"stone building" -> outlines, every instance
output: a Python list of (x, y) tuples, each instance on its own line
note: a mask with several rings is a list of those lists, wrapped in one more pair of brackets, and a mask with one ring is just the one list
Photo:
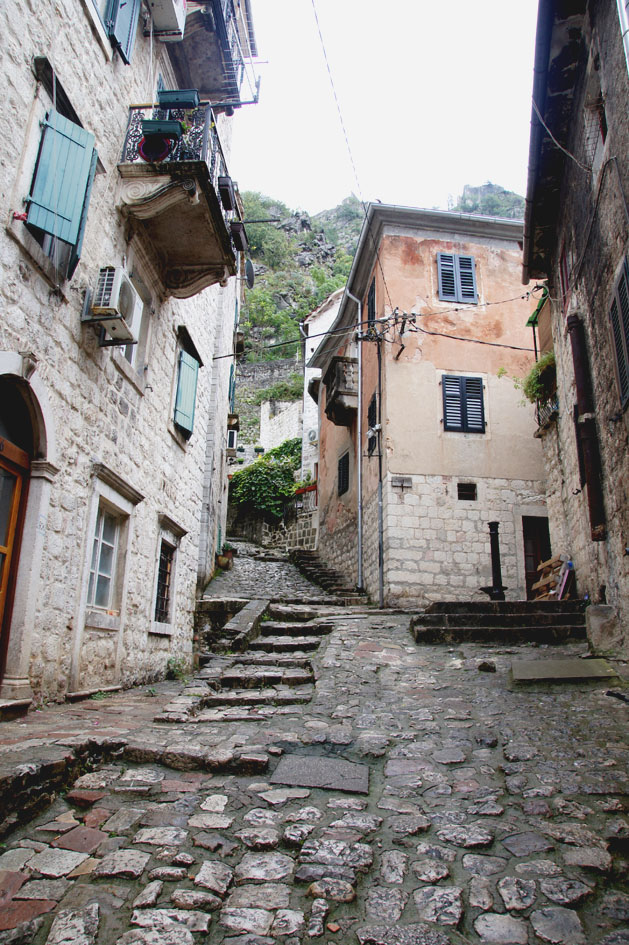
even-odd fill
[(524, 376), (533, 362), (531, 333), (525, 326), (530, 307), (520, 282), (522, 226), (521, 222), (373, 203), (368, 210), (340, 311), (326, 338), (308, 364), (323, 373), (319, 396), (319, 551), (322, 558), (382, 603), (415, 606), (435, 600), (485, 598), (479, 588), (492, 584), (488, 522), (499, 521), (503, 580), (508, 598), (525, 598), (539, 560), (549, 555), (541, 444), (534, 439), (533, 407), (523, 407), (512, 378)]
[(0, 238), (0, 605), (0, 700), (27, 703), (32, 697), (52, 699), (144, 681), (164, 673), (169, 659), (190, 661), (197, 572), (213, 561), (224, 476), (231, 358), (213, 361), (214, 356), (231, 352), (239, 302), (236, 278), (246, 240), (237, 189), (229, 177), (227, 158), (232, 114), (252, 96), (243, 82), (246, 60), (256, 53), (248, 0), (187, 2), (170, 0), (155, 4), (140, 0), (6, 0), (0, 7), (4, 70), (0, 163), (6, 222)]
[[(311, 313), (307, 316), (302, 325), (304, 352), (304, 389), (302, 410), (303, 426), (301, 479), (309, 477), (316, 482), (318, 474), (319, 452), (319, 419), (317, 399), (321, 373), (319, 368), (309, 367), (308, 364), (331, 326), (335, 320), (345, 291), (340, 289), (333, 293)], [(309, 390), (314, 391), (315, 397), (309, 395)]]
[(574, 560), (579, 592), (603, 606), (588, 608), (591, 641), (602, 650), (629, 654), (629, 411), (629, 206), (629, 21), (625, 2), (608, 0), (562, 3), (540, 0), (537, 34), (524, 247), (524, 278), (548, 278), (549, 297), (538, 316), (541, 350), (555, 350), (557, 392), (540, 415), (540, 432), (548, 479), (548, 506), (553, 546), (564, 548)]

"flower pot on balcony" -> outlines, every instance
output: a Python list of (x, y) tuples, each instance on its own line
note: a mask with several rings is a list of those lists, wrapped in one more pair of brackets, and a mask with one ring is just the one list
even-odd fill
[(219, 176), (218, 181), (219, 193), (223, 207), (227, 211), (232, 211), (236, 210), (236, 198), (232, 179), (228, 176)]
[(149, 163), (158, 163), (166, 159), (173, 150), (174, 142), (169, 138), (157, 135), (147, 135), (141, 139), (138, 145), (138, 155), (145, 161)]
[(198, 90), (192, 89), (180, 89), (178, 90), (160, 90), (158, 93), (158, 100), (160, 108), (165, 109), (191, 109), (199, 107), (200, 102)]
[(158, 136), (174, 140), (179, 140), (183, 133), (182, 122), (175, 120), (167, 120), (149, 119), (141, 121), (142, 132), (145, 137), (154, 136)]

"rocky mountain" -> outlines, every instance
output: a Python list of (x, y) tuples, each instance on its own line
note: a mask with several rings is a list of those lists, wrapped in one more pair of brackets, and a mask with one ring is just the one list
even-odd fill
[(488, 182), (479, 186), (465, 185), (462, 194), (453, 206), (448, 206), (450, 210), (487, 216), (493, 216), (520, 220), (524, 218), (525, 199), (520, 196), (497, 185)]

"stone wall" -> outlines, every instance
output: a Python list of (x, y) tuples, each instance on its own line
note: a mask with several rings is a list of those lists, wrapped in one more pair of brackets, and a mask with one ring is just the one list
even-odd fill
[[(217, 473), (212, 494), (206, 493), (204, 527), (214, 518), (222, 459), (215, 453), (224, 434), (215, 425), (213, 445), (206, 456), (206, 433), (227, 411), (213, 361), (219, 334), (216, 327), (225, 313), (233, 329), (235, 281), (208, 289), (191, 299), (162, 301), (155, 289), (150, 264), (126, 242), (127, 232), (117, 209), (120, 182), (117, 166), (126, 129), (129, 103), (152, 100), (155, 88), (147, 81), (150, 64), (167, 86), (175, 84), (166, 46), (144, 37), (140, 22), (131, 66), (126, 66), (96, 34), (91, 0), (4, 2), (0, 8), (6, 76), (0, 154), (7, 211), (22, 212), (40, 136), (39, 115), (50, 105), (32, 70), (33, 57), (49, 55), (57, 70), (57, 77), (84, 126), (95, 133), (99, 162), (90, 202), (81, 260), (72, 279), (59, 285), (37, 263), (21, 221), (14, 219), (0, 237), (0, 297), (3, 315), (0, 325), (0, 376), (19, 386), (32, 410), (36, 446), (9, 647), (10, 692), (22, 691), (27, 674), (37, 698), (60, 699), (68, 690), (79, 691), (113, 684), (128, 685), (163, 674), (169, 655), (191, 659), (204, 468), (209, 464)], [(101, 265), (125, 266), (145, 302), (144, 327), (136, 366), (130, 365), (122, 348), (99, 348), (97, 331), (80, 323), (85, 290), (94, 288)], [(95, 619), (86, 606), (91, 550), (99, 501), (117, 510), (123, 523), (116, 579), (119, 585), (114, 608)], [(172, 423), (179, 327), (184, 325), (202, 359), (193, 434), (186, 441)], [(162, 536), (176, 546), (170, 623), (154, 624), (157, 566)], [(26, 382), (19, 352), (32, 351), (37, 370)], [(228, 119), (218, 118), (219, 132), (226, 131)]]
[(302, 435), (302, 402), (266, 401), (260, 407), (260, 434), (259, 441), (266, 451), (280, 445), (286, 441)]
[[(254, 400), (258, 392), (287, 379), (296, 372), (301, 370), (301, 363), (293, 357), (271, 361), (255, 362), (241, 361), (238, 365), (236, 379), (236, 411), (240, 418), (239, 444), (252, 447), (260, 442), (260, 407)], [(246, 456), (248, 459), (251, 451), (247, 450)]]

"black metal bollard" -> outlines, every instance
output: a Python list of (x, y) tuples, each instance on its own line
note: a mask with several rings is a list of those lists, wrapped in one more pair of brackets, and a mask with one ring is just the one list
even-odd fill
[(504, 601), (506, 587), (502, 583), (499, 540), (499, 522), (489, 522), (491, 559), (492, 567), (492, 577), (493, 585), (479, 588), (484, 592), (487, 593), (491, 600), (496, 601)]

